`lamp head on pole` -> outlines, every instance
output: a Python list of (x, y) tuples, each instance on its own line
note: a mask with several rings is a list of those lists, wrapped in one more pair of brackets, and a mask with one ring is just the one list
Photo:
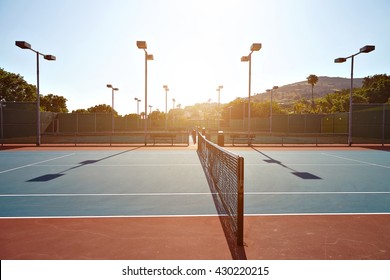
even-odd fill
[(15, 41), (15, 45), (23, 49), (31, 49), (31, 45), (28, 43), (24, 41)]
[(261, 49), (262, 45), (261, 43), (253, 43), (250, 50), (253, 52), (254, 51), (259, 51)]
[(53, 55), (44, 55), (44, 59), (51, 61), (55, 61), (56, 59), (57, 58)]
[(250, 57), (248, 56), (242, 56), (241, 58), (241, 62), (248, 62), (250, 59)]
[(141, 49), (147, 49), (147, 46), (146, 41), (137, 41), (136, 43), (138, 48)]
[(375, 50), (375, 46), (373, 45), (367, 45), (361, 48), (360, 49), (360, 53), (368, 53), (374, 50)]
[(346, 62), (346, 58), (338, 58), (333, 61), (336, 63), (341, 63)]
[(108, 89), (109, 88), (112, 88), (112, 85), (111, 84), (107, 84)]

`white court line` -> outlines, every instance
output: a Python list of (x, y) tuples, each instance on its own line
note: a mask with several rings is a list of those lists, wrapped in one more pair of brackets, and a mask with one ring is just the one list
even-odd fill
[(37, 162), (25, 165), (13, 168), (1, 171), (0, 170), (0, 174), (1, 174), (13, 171), (20, 169), (37, 165), (41, 163), (47, 162), (58, 159), (70, 156), (76, 154), (74, 153), (70, 153), (72, 154), (68, 154), (61, 156), (49, 159)]
[(336, 191), (332, 192), (330, 191), (328, 192), (248, 192), (244, 194), (247, 195), (324, 195), (351, 194), (390, 194), (390, 191), (368, 192), (360, 191), (362, 192), (354, 192), (340, 191)]
[[(366, 163), (324, 163), (289, 163), (283, 165), (294, 166), (357, 166), (366, 165)], [(274, 166), (281, 165), (278, 163), (244, 163), (246, 167), (247, 166)]]
[[(206, 193), (130, 193), (109, 193), (103, 194), (95, 193), (82, 193), (78, 194), (74, 193), (65, 194), (67, 193), (55, 194), (4, 194), (0, 195), (0, 197), (82, 197), (89, 196), (93, 197), (112, 196), (124, 197), (125, 196), (129, 197), (150, 196), (183, 196), (210, 195), (214, 195), (218, 193), (204, 192)], [(338, 192), (333, 192), (246, 192), (245, 195), (336, 195), (341, 194), (345, 195), (354, 194), (352, 195), (361, 194), (390, 194), (390, 191), (372, 192)]]
[(0, 220), (13, 219), (90, 219), (111, 218), (177, 218), (190, 217), (188, 218), (195, 217), (219, 217), (222, 215), (216, 214), (172, 214), (168, 215), (166, 214), (164, 215), (120, 215), (114, 216), (116, 215), (88, 216), (23, 216), (18, 216), (0, 217)]
[(209, 196), (217, 193), (213, 193), (207, 192), (205, 193), (134, 193), (130, 194), (114, 193), (101, 194), (97, 193), (96, 194), (92, 193), (82, 193), (78, 194), (74, 193), (65, 194), (67, 193), (57, 194), (4, 194), (0, 195), (0, 197), (70, 197), (95, 196), (99, 197), (100, 196), (120, 196), (118, 197), (127, 196), (135, 196), (133, 197), (142, 196), (184, 196), (203, 195), (207, 195)]
[(337, 158), (351, 161), (360, 163), (373, 166), (381, 167), (385, 168), (390, 169), (390, 166), (382, 165), (369, 162), (358, 160), (353, 159), (345, 157), (335, 155), (327, 153), (323, 153), (321, 154), (326, 155), (328, 156)]
[(272, 213), (266, 214), (268, 213), (262, 214), (245, 214), (244, 216), (248, 217), (265, 216), (344, 216), (349, 215), (347, 216), (364, 215), (368, 216), (371, 215), (390, 215), (390, 213), (388, 212), (351, 212), (329, 213), (323, 212), (325, 213)]
[[(18, 216), (0, 217), (0, 220), (15, 219), (94, 219), (117, 218), (174, 218), (209, 217), (219, 217), (222, 215), (216, 214), (173, 214), (169, 215), (165, 214), (165, 215), (116, 215), (88, 216), (23, 216)], [(244, 214), (245, 217), (258, 217), (266, 216), (264, 217), (281, 216), (359, 216), (380, 215), (390, 215), (390, 213), (386, 212), (361, 213), (359, 212), (353, 213), (347, 212), (333, 213), (329, 213), (323, 212), (325, 213), (275, 213), (253, 214)]]
[(153, 164), (155, 163), (147, 164), (101, 164), (90, 163), (86, 164), (73, 164), (53, 165), (37, 164), (33, 166), (42, 167), (75, 167), (79, 166), (88, 167), (151, 167), (156, 166), (154, 167), (175, 166), (201, 166), (200, 163), (191, 163), (175, 164), (177, 163), (171, 164)]

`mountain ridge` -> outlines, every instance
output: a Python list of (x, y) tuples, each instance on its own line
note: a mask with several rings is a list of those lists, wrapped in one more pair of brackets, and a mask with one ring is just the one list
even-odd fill
[[(281, 86), (277, 89), (272, 91), (273, 95), (273, 100), (276, 101), (286, 103), (295, 101), (303, 98), (307, 99), (311, 99), (312, 90), (312, 86), (306, 80), (298, 82)], [(317, 98), (322, 97), (330, 93), (333, 93), (341, 90), (350, 88), (350, 78), (333, 77), (323, 76), (319, 76), (318, 81), (314, 86), (314, 99)], [(265, 92), (263, 93), (255, 93), (253, 97), (253, 101), (262, 102), (269, 101), (270, 97), (270, 92)], [(353, 83), (354, 88), (358, 88), (361, 87), (364, 79), (362, 78), (354, 78)]]

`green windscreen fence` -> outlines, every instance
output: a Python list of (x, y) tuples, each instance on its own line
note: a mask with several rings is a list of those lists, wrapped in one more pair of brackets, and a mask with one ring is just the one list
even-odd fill
[[(251, 132), (257, 134), (252, 143), (280, 143), (294, 142), (304, 143), (308, 141), (318, 143), (323, 141), (344, 144), (345, 138), (349, 130), (349, 112), (329, 114), (288, 114), (262, 118), (250, 118)], [(105, 137), (100, 141), (113, 141), (114, 137), (106, 138), (110, 135), (144, 131), (145, 123), (144, 119), (127, 116), (123, 117), (117, 116), (113, 118), (111, 114), (97, 113), (84, 114), (40, 112), (40, 129), (42, 136), (54, 137), (74, 135), (81, 136), (92, 136), (92, 142), (96, 133)], [(37, 143), (37, 110), (35, 102), (9, 102), (1, 101), (0, 106), (0, 143)], [(358, 144), (390, 144), (390, 104), (353, 104), (352, 119), (352, 142)], [(194, 122), (190, 120), (178, 119), (159, 120), (149, 118), (147, 126), (148, 132), (166, 131), (165, 125), (168, 131), (188, 131), (194, 126)], [(221, 120), (219, 129), (227, 133), (244, 132), (248, 130), (248, 118)], [(196, 123), (210, 132), (217, 131), (217, 121), (206, 117)], [(231, 137), (227, 134), (224, 141), (229, 143)]]
[(0, 104), (0, 139), (1, 143), (36, 143), (37, 135), (37, 107), (35, 102), (6, 102), (2, 101)]
[(353, 104), (352, 119), (352, 139), (353, 143), (363, 143), (368, 141), (371, 143), (390, 143), (390, 104)]

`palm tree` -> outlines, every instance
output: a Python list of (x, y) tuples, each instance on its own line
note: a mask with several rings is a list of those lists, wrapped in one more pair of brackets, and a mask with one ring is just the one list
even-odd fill
[(312, 107), (314, 107), (314, 86), (318, 81), (318, 77), (316, 75), (312, 74), (307, 77), (307, 79), (308, 83), (312, 85)]

